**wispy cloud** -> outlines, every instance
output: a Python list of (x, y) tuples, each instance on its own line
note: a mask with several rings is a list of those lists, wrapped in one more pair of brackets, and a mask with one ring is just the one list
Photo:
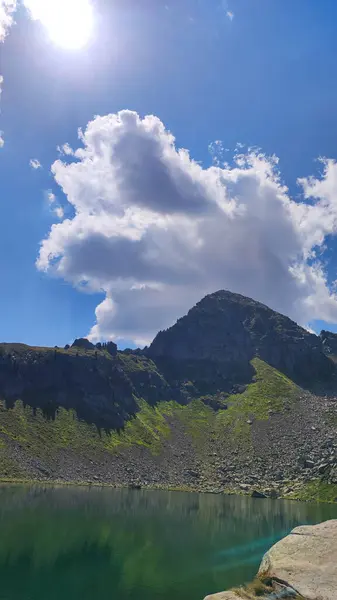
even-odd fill
[(49, 190), (45, 192), (47, 201), (50, 206), (51, 211), (58, 219), (62, 220), (64, 216), (64, 208), (60, 205), (58, 204), (58, 200), (55, 194), (50, 190)]
[(29, 162), (30, 166), (35, 170), (42, 168), (42, 166), (39, 160), (37, 159), (31, 159)]
[(54, 193), (50, 190), (49, 189), (46, 193), (47, 200), (49, 203), (50, 204), (54, 203), (56, 201), (56, 197)]
[(59, 219), (63, 219), (64, 215), (64, 211), (63, 207), (59, 206), (54, 209), (54, 213)]
[(61, 155), (65, 155), (72, 156), (74, 153), (73, 148), (72, 150), (71, 146), (67, 143), (64, 144), (60, 146), (57, 146), (57, 150)]

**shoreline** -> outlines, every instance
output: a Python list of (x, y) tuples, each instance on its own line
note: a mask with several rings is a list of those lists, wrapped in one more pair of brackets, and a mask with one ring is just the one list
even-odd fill
[[(176, 492), (206, 494), (229, 496), (246, 497), (258, 500), (268, 499), (277, 502), (278, 500), (302, 502), (314, 504), (337, 504), (337, 486), (330, 486), (336, 495), (335, 499), (328, 499), (324, 497), (309, 497), (306, 493), (306, 484), (304, 483), (302, 487), (298, 487), (297, 492), (293, 495), (276, 495), (268, 496), (255, 487), (245, 491), (241, 489), (235, 489), (231, 488), (220, 490), (211, 490), (199, 489), (195, 487), (171, 485), (152, 485), (113, 483), (96, 481), (76, 481), (48, 480), (8, 478), (0, 478), (0, 486), (32, 486), (65, 487), (84, 487), (139, 490)], [(257, 491), (257, 496), (252, 494)]]

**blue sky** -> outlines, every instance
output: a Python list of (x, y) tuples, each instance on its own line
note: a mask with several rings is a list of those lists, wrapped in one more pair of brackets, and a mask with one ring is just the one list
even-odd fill
[[(305, 324), (337, 330), (337, 305), (332, 285), (336, 277), (336, 234), (334, 162), (329, 170), (317, 158), (337, 159), (336, 1), (330, 0), (249, 0), (111, 0), (94, 3), (95, 28), (87, 46), (71, 51), (50, 40), (45, 24), (31, 18), (25, 7), (19, 5), (0, 49), (0, 72), (3, 76), (0, 123), (5, 144), (0, 150), (1, 232), (0, 274), (1, 340), (43, 345), (62, 345), (91, 331), (93, 339), (118, 338), (120, 346), (148, 342), (158, 328), (167, 327), (205, 293), (224, 287), (251, 295)], [(89, 121), (95, 123), (93, 137), (115, 154), (110, 182), (107, 163), (96, 171), (110, 186), (94, 185), (85, 171), (87, 157), (61, 156), (56, 147), (67, 143), (75, 150), (80, 147), (78, 127), (85, 131)], [(236, 152), (255, 146), (267, 156), (277, 155), (281, 181), (271, 191), (260, 177), (262, 161), (247, 164), (234, 176), (233, 156), (238, 143), (245, 145)], [(217, 185), (213, 177), (225, 187), (227, 218), (230, 222), (231, 245), (212, 247), (208, 239), (230, 238), (224, 223), (223, 234), (211, 223), (220, 219), (188, 203), (202, 193), (208, 203)], [(316, 212), (304, 218), (295, 214), (296, 224), (277, 228), (282, 219), (273, 198), (266, 209), (264, 194), (277, 194), (283, 182), (289, 187), (288, 198), (307, 207), (319, 202)], [(197, 173), (193, 164), (178, 166), (180, 179), (166, 162), (176, 187), (162, 175), (163, 153), (170, 152), (169, 130), (175, 137), (175, 149), (185, 148), (203, 170)], [(121, 117), (123, 158), (112, 144), (119, 134), (116, 123), (94, 122), (95, 116), (115, 115), (126, 108), (138, 114), (137, 137), (127, 118)], [(296, 179), (311, 176), (324, 179), (316, 200), (304, 197)], [(225, 175), (206, 171), (213, 164), (209, 146), (218, 139), (216, 163), (230, 162)], [(158, 142), (155, 124), (142, 125), (145, 115), (155, 115), (165, 129)], [(117, 216), (137, 205), (132, 224), (116, 221)], [(252, 247), (243, 245), (242, 239), (255, 236), (256, 263), (249, 265)], [(70, 171), (58, 165), (52, 174), (51, 165), (58, 159), (84, 168)], [(48, 240), (42, 260), (37, 264), (41, 241)], [(53, 224), (63, 226), (53, 238), (48, 234)], [(95, 209), (102, 195), (110, 208)], [(153, 234), (153, 219), (157, 214), (161, 229)], [(68, 235), (62, 223), (67, 219), (74, 224)], [(317, 263), (326, 281), (317, 283)], [(35, 158), (43, 167), (34, 170), (29, 164)], [(116, 172), (122, 179), (123, 186), (115, 189)], [(55, 194), (55, 204), (48, 203), (48, 193)], [(156, 138), (159, 150), (148, 150)], [(55, 213), (56, 208), (64, 210), (61, 220)], [(258, 196), (250, 206), (253, 188)], [(243, 218), (243, 206), (248, 206), (248, 214)], [(146, 270), (139, 257), (146, 256)], [(330, 223), (320, 224), (328, 214)], [(258, 193), (252, 182), (258, 178)], [(200, 217), (204, 228), (197, 231)], [(138, 226), (146, 218), (146, 228)], [(108, 130), (109, 141), (102, 134)]]

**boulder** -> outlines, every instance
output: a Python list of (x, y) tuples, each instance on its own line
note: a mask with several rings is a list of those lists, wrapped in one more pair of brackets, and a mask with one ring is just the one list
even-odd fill
[(252, 494), (251, 495), (252, 498), (261, 498), (259, 499), (267, 498), (266, 494), (263, 493), (256, 490), (253, 490)]
[(313, 526), (303, 526), (295, 528), (289, 535), (271, 548), (264, 557), (261, 564), (258, 576), (263, 577), (267, 576), (286, 583), (290, 587), (296, 590), (298, 594), (309, 600), (336, 600), (337, 596), (337, 520), (332, 520)]
[[(256, 581), (269, 581), (268, 586), (272, 586), (274, 591), (268, 598), (289, 598), (294, 596), (308, 600), (336, 600), (337, 596), (337, 520), (332, 520), (313, 526), (303, 526), (295, 528), (290, 534), (272, 547), (263, 558)], [(204, 600), (237, 600), (241, 598), (255, 598), (252, 587), (248, 586), (246, 594), (246, 588), (241, 588), (242, 593), (233, 591), (219, 593), (207, 596)]]

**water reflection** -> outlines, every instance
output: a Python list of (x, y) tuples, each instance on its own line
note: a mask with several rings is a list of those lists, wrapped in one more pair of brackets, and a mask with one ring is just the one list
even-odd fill
[(94, 595), (101, 600), (116, 598), (120, 600), (201, 600), (205, 594), (238, 584), (253, 577), (265, 550), (298, 524), (313, 523), (337, 517), (337, 507), (329, 505), (313, 505), (298, 503), (223, 496), (141, 491), (79, 488), (46, 488), (2, 487), (0, 491), (0, 560), (1, 598), (8, 600), (43, 600), (47, 597), (51, 600), (91, 600)]

